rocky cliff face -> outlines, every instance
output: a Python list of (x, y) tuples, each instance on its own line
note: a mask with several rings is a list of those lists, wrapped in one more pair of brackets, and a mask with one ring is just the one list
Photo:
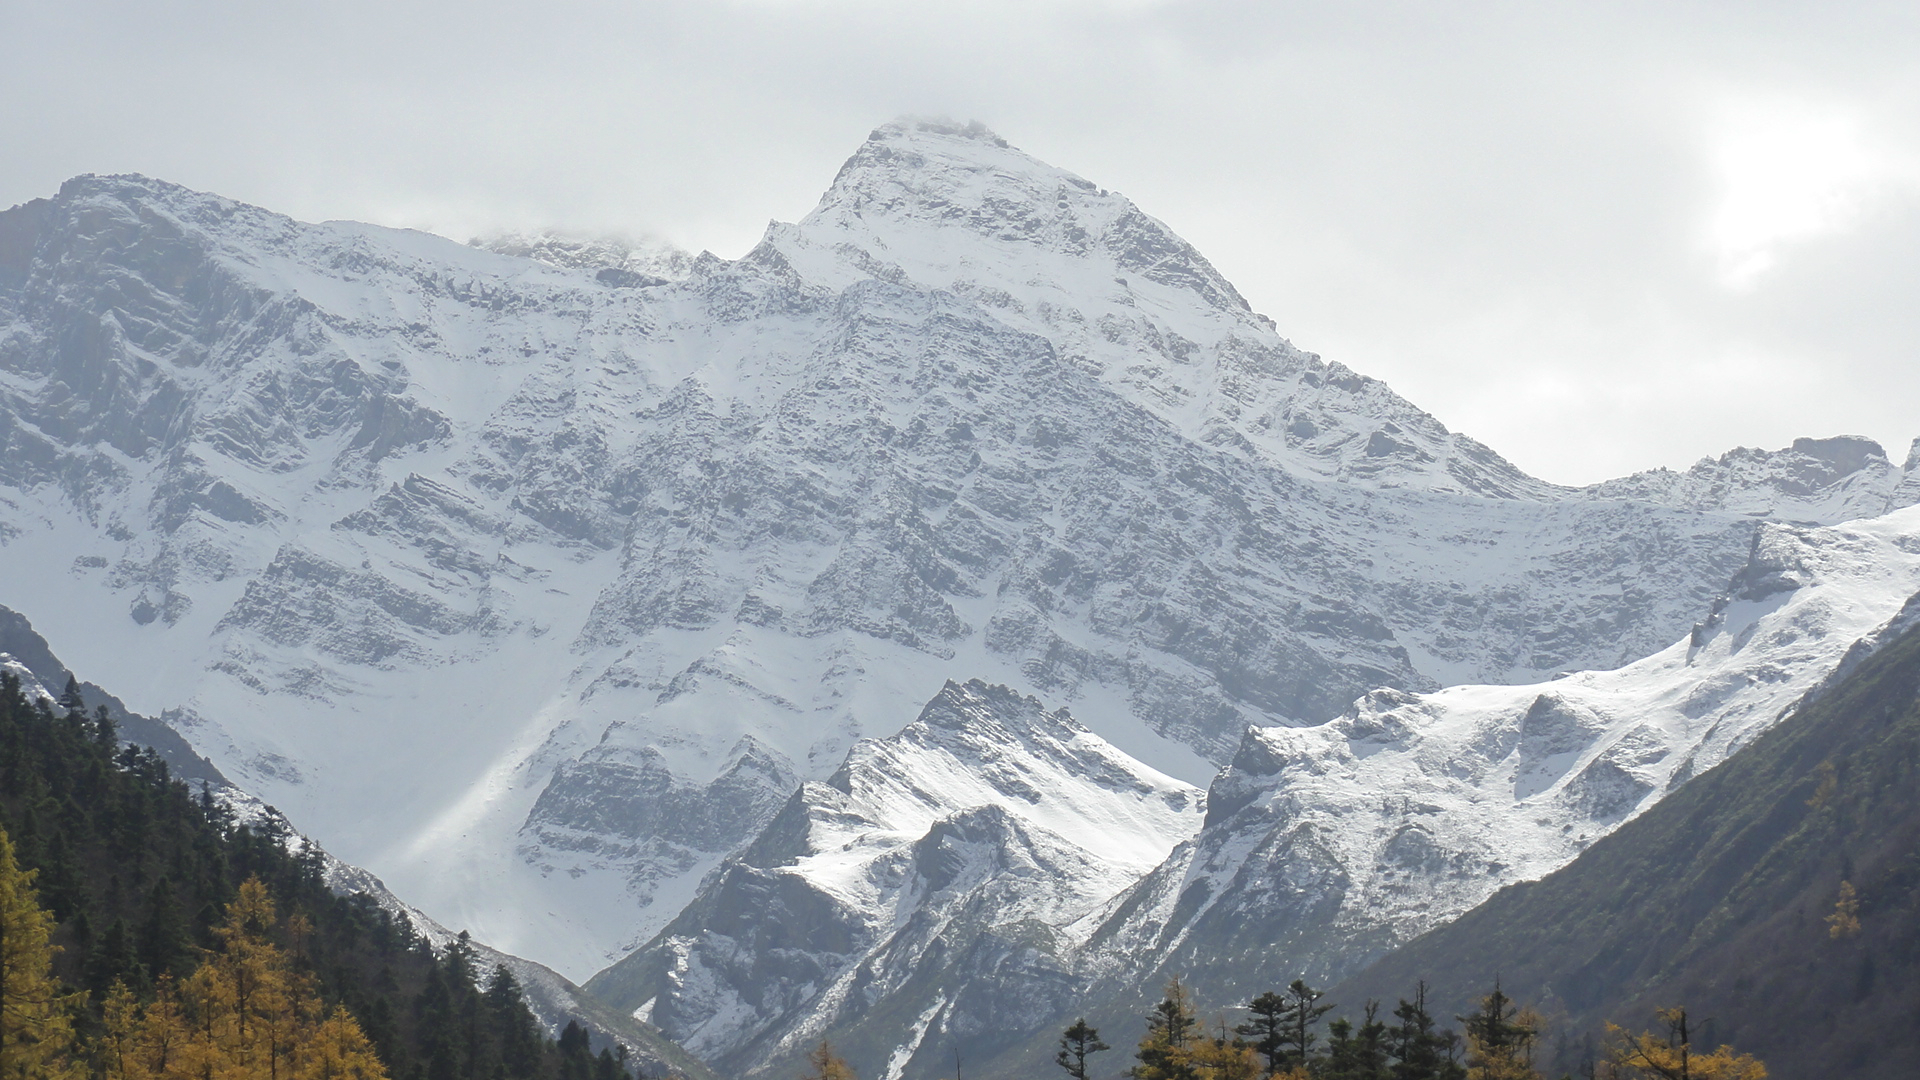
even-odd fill
[(0, 599), (31, 616), (66, 657), (129, 693), (130, 708), (169, 718), (219, 769), (446, 923), (581, 977), (648, 941), (698, 894), (700, 882), (770, 823), (800, 782), (823, 782), (864, 739), (892, 734), (950, 680), (986, 679), (1070, 708), (1105, 740), (1158, 770), (1200, 784), (1237, 755), (1246, 729), (1325, 724), (1367, 692), (1518, 683), (1634, 662), (1685, 636), (1747, 560), (1762, 514), (1825, 522), (1920, 496), (1913, 477), (1863, 449), (1827, 446), (1738, 462), (1712, 477), (1568, 491), (1534, 480), (1374, 382), (1292, 347), (1188, 245), (1119, 195), (1037, 161), (978, 128), (903, 122), (876, 130), (810, 214), (736, 261), (536, 238), (482, 248), (346, 222), (312, 225), (141, 177), (83, 177), (0, 218)]
[[(717, 875), (661, 936), (593, 981), (590, 990), (656, 1021), (727, 1069), (775, 1076), (826, 1037), (871, 1075), (935, 1077), (950, 1065), (941, 1051), (963, 1045), (978, 1075), (1027, 1075), (1050, 1062), (1059, 1028), (1084, 1015), (1125, 1043), (1166, 978), (1183, 975), (1209, 1008), (1227, 1008), (1299, 976), (1323, 986), (1483, 902), (1504, 886), (1550, 873), (1699, 773), (1719, 764), (1859, 661), (1920, 597), (1920, 508), (1831, 528), (1766, 524), (1742, 567), (1693, 632), (1666, 649), (1628, 665), (1528, 686), (1459, 686), (1424, 694), (1377, 690), (1320, 726), (1249, 728), (1232, 762), (1213, 779), (1197, 832), (1167, 831), (1156, 846), (1171, 848), (1159, 865), (1103, 876), (1069, 849), (1038, 844), (1003, 816), (1051, 782), (982, 787), (976, 773), (1015, 774), (986, 747), (1020, 755), (1022, 778), (1044, 757), (975, 712), (1010, 692), (952, 688), (898, 739), (863, 745), (828, 785), (806, 785), (771, 828)], [(924, 812), (903, 829), (885, 825), (887, 796), (847, 797), (850, 775), (883, 792), (910, 784), (950, 794), (954, 812), (923, 832)], [(938, 767), (926, 766), (914, 752), (937, 714), (980, 739)], [(1111, 816), (1084, 796), (1065, 800), (1095, 820)], [(956, 874), (977, 890), (942, 891)]]
[(1768, 524), (1757, 538), (1750, 560), (1692, 635), (1630, 665), (1528, 686), (1461, 686), (1424, 694), (1377, 690), (1323, 726), (1251, 729), (1232, 763), (1213, 781), (1205, 825), (1196, 838), (1117, 901), (1086, 947), (1090, 968), (1116, 994), (1157, 986), (1169, 973), (1206, 970), (1209, 996), (1223, 1003), (1257, 994), (1285, 971), (1323, 985), (1483, 901), (1503, 885), (1546, 875), (1692, 777), (1714, 766), (1767, 729), (1859, 655), (1920, 590), (1920, 508), (1823, 529)]
[(1132, 760), (1067, 715), (1004, 688), (949, 684), (898, 735), (859, 743), (826, 781), (803, 785), (761, 834), (710, 878), (698, 897), (646, 947), (595, 978), (590, 991), (639, 1015), (726, 1071), (752, 1071), (798, 1063), (823, 1035), (894, 1077), (943, 1069), (955, 1038), (979, 1056), (1042, 1030), (1081, 990), (1070, 960), (1079, 940), (1070, 927), (1144, 873), (1194, 830), (1201, 814), (1201, 792)]

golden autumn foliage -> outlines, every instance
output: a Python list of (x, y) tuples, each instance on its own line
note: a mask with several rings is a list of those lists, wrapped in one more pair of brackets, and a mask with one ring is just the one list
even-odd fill
[(55, 948), (49, 941), (55, 923), (51, 914), (39, 907), (32, 872), (20, 870), (10, 838), (0, 829), (0, 1078), (7, 1080), (77, 1080), (85, 1071), (74, 1056), (75, 1037), (69, 1014), (79, 995), (63, 993), (50, 971)]
[(189, 978), (177, 983), (163, 976), (154, 1000), (142, 1008), (122, 985), (114, 988), (105, 1003), (101, 1058), (105, 1080), (386, 1080), (386, 1073), (357, 1022), (341, 1007), (328, 1008), (319, 996), (312, 979), (297, 970), (288, 954), (268, 936), (275, 922), (274, 904), (263, 883), (249, 878), (228, 910), (226, 922), (215, 930), (219, 944)]
[(823, 1041), (808, 1055), (809, 1071), (806, 1076), (806, 1080), (857, 1080), (853, 1070), (846, 1060), (835, 1052), (829, 1042)]
[(1601, 1080), (1765, 1080), (1768, 1074), (1764, 1064), (1751, 1056), (1738, 1054), (1728, 1045), (1708, 1053), (1697, 1052), (1691, 1047), (1685, 1009), (1660, 1009), (1658, 1015), (1670, 1027), (1666, 1035), (1649, 1032), (1633, 1035), (1612, 1024), (1607, 1025), (1611, 1041), (1598, 1068)]
[(1532, 1059), (1535, 1042), (1545, 1026), (1544, 1018), (1530, 1006), (1513, 1009), (1513, 1003), (1496, 984), (1495, 990), (1481, 1001), (1481, 1009), (1466, 1019), (1467, 1080), (1539, 1080), (1541, 1074), (1533, 1068)]
[(1860, 933), (1861, 928), (1858, 916), (1859, 903), (1856, 891), (1851, 881), (1843, 881), (1839, 890), (1834, 912), (1825, 919), (1828, 925), (1830, 938), (1839, 939), (1855, 936)]
[(1201, 1038), (1192, 1049), (1189, 1057), (1195, 1076), (1200, 1080), (1260, 1080), (1266, 1070), (1258, 1054), (1251, 1046), (1236, 1040), (1223, 1038)]

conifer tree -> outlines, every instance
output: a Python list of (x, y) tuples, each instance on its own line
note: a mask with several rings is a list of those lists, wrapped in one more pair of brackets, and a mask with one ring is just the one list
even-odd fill
[(1393, 1014), (1400, 1023), (1389, 1032), (1389, 1051), (1394, 1061), (1392, 1073), (1394, 1080), (1464, 1080), (1465, 1070), (1454, 1060), (1458, 1037), (1454, 1032), (1438, 1030), (1426, 1006), (1426, 983), (1422, 981), (1417, 984), (1413, 1001), (1402, 999)]
[[(1259, 1080), (1265, 1073), (1263, 1062), (1251, 1045), (1242, 1039), (1228, 1037), (1223, 1023), (1218, 1037), (1204, 1036), (1191, 1045), (1190, 1056), (1198, 1080)], [(1305, 1074), (1289, 1072), (1286, 1080), (1294, 1080), (1295, 1075), (1304, 1079)]]
[(1313, 990), (1304, 980), (1296, 979), (1285, 989), (1285, 1010), (1282, 1015), (1287, 1061), (1290, 1067), (1307, 1068), (1312, 1060), (1312, 1048), (1316, 1038), (1313, 1028), (1320, 1018), (1333, 1008), (1332, 1004), (1321, 1005), (1316, 1003), (1325, 995), (1322, 991)]
[(1199, 1025), (1191, 995), (1175, 976), (1167, 984), (1163, 998), (1148, 1015), (1146, 1032), (1136, 1051), (1137, 1064), (1128, 1073), (1137, 1080), (1198, 1080), (1192, 1045), (1200, 1036)]
[(84, 1073), (73, 1057), (74, 1034), (68, 1013), (78, 995), (64, 993), (50, 971), (55, 948), (49, 942), (54, 923), (52, 914), (38, 906), (33, 872), (20, 870), (10, 838), (0, 829), (0, 1080), (76, 1080)]
[(1482, 999), (1478, 1011), (1461, 1019), (1467, 1034), (1467, 1080), (1534, 1080), (1540, 1075), (1531, 1068), (1531, 1049), (1539, 1030), (1539, 1018), (1528, 1010), (1517, 1009), (1497, 981), (1494, 990)]
[(130, 980), (144, 983), (132, 945), (132, 937), (123, 918), (116, 918), (98, 938), (87, 959), (84, 976), (87, 988), (96, 999), (105, 999), (114, 983)]
[(836, 1053), (828, 1041), (823, 1040), (808, 1056), (809, 1069), (804, 1080), (857, 1080), (856, 1074), (847, 1061)]
[(140, 930), (139, 959), (149, 972), (158, 974), (177, 970), (188, 958), (191, 941), (184, 914), (176, 897), (173, 883), (167, 875), (161, 874), (148, 896), (148, 916)]
[(1378, 1002), (1370, 1001), (1366, 1005), (1362, 1021), (1357, 1027), (1344, 1017), (1329, 1023), (1328, 1053), (1318, 1075), (1326, 1080), (1391, 1080), (1392, 1075), (1388, 1063), (1388, 1027), (1378, 1016)]
[(1087, 1060), (1092, 1054), (1110, 1049), (1109, 1045), (1100, 1040), (1097, 1030), (1086, 1023), (1085, 1018), (1080, 1018), (1063, 1033), (1055, 1061), (1075, 1080), (1089, 1080), (1087, 1069)]
[(1631, 1036), (1614, 1024), (1607, 1025), (1611, 1041), (1601, 1060), (1599, 1074), (1602, 1080), (1765, 1080), (1768, 1074), (1764, 1064), (1751, 1056), (1736, 1053), (1732, 1047), (1724, 1045), (1710, 1053), (1698, 1053), (1691, 1048), (1688, 1016), (1684, 1008), (1660, 1009), (1656, 1013), (1669, 1029), (1665, 1036), (1649, 1032)]
[(57, 704), (62, 708), (68, 718), (77, 719), (84, 718), (85, 702), (76, 677), (70, 673), (62, 693), (57, 700)]
[(1235, 1033), (1252, 1040), (1250, 1045), (1265, 1058), (1267, 1076), (1274, 1076), (1287, 1067), (1287, 1029), (1285, 1021), (1287, 1003), (1285, 997), (1267, 990), (1253, 999), (1245, 1006), (1251, 1014), (1249, 1020), (1236, 1026)]
[(501, 1058), (504, 1074), (514, 1080), (522, 1080), (533, 1077), (538, 1069), (542, 1037), (528, 1010), (518, 981), (509, 969), (500, 964), (495, 970), (486, 993), (486, 1001), (490, 1022), (499, 1036)]
[(252, 877), (241, 885), (223, 924), (214, 930), (218, 946), (189, 977), (177, 984), (169, 974), (159, 978), (155, 999), (143, 1009), (123, 982), (110, 989), (103, 1010), (102, 1064), (108, 1080), (386, 1080), (386, 1071), (356, 1021), (341, 1007), (327, 1008), (310, 978), (296, 970), (288, 954), (270, 939), (276, 924), (275, 906), (263, 883)]

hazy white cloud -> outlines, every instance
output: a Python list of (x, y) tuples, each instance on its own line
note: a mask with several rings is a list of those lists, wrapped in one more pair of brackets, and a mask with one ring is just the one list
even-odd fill
[(1875, 138), (1858, 114), (1845, 108), (1764, 95), (1733, 100), (1723, 106), (1712, 137), (1714, 161), (1721, 189), (1710, 223), (1711, 240), (1721, 264), (1723, 281), (1731, 287), (1746, 287), (1778, 262), (1783, 245), (1859, 227), (1874, 203), (1890, 186), (1909, 186), (1918, 178), (1909, 155)]
[(1878, 436), (1897, 456), (1920, 429), (1920, 171), (1920, 14), (1911, 3), (1511, 3), (1072, 0), (898, 3), (875, 0), (561, 0), (265, 5), (233, 1), (0, 3), (0, 205), (43, 195), (79, 171), (143, 171), (308, 218), (355, 217), (467, 236), (506, 227), (647, 232), (730, 256), (744, 252), (771, 219), (802, 216), (870, 127), (903, 112), (979, 118), (1025, 149), (1127, 194), (1194, 242), (1299, 344), (1386, 379), (1415, 401), (1550, 480), (1581, 481), (1728, 449), (1846, 431)]

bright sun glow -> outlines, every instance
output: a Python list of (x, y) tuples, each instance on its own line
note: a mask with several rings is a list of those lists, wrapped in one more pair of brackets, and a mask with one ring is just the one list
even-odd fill
[(1857, 222), (1874, 189), (1895, 171), (1891, 157), (1872, 148), (1856, 116), (1797, 103), (1748, 103), (1725, 113), (1713, 152), (1721, 186), (1720, 200), (1710, 223), (1710, 239), (1718, 256), (1723, 284), (1745, 288), (1775, 265), (1782, 244), (1845, 230)]

